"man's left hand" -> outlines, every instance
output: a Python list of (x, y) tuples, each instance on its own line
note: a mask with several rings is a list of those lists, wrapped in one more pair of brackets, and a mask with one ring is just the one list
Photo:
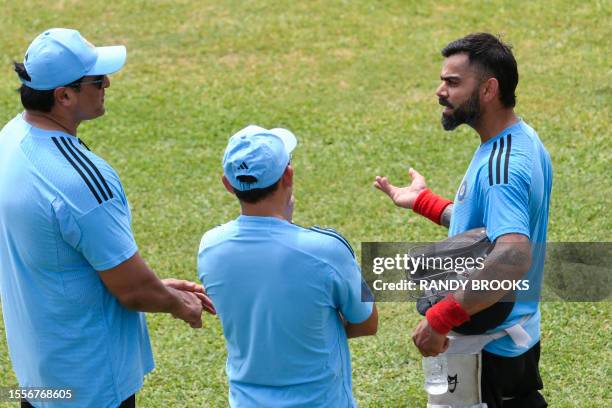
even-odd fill
[(423, 319), (417, 326), (412, 336), (413, 342), (424, 357), (435, 356), (442, 353), (448, 349), (449, 343), (447, 336), (439, 333), (430, 326), (427, 319)]

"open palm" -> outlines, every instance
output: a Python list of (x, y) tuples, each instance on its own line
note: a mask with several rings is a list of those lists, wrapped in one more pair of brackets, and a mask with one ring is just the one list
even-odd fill
[(398, 187), (391, 184), (386, 177), (376, 176), (374, 183), (374, 186), (388, 195), (396, 206), (412, 209), (415, 201), (419, 194), (426, 188), (427, 188), (425, 179), (422, 175), (412, 168), (410, 168), (408, 172), (412, 180), (411, 185), (404, 187)]

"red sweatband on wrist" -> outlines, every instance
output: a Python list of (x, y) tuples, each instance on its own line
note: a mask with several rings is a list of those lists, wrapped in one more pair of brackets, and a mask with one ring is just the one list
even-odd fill
[(446, 207), (453, 202), (435, 194), (430, 190), (425, 188), (418, 196), (413, 205), (413, 211), (428, 218), (434, 222), (440, 224), (441, 215)]
[(455, 300), (454, 296), (450, 294), (430, 308), (426, 313), (426, 317), (430, 326), (436, 331), (441, 334), (446, 334), (454, 328), (469, 320), (470, 317), (460, 304)]

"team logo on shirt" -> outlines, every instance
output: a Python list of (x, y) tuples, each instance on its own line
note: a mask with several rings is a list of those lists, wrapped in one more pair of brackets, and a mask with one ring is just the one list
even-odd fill
[(463, 202), (466, 195), (467, 189), (467, 181), (464, 179), (457, 193), (457, 200), (460, 204), (461, 203)]

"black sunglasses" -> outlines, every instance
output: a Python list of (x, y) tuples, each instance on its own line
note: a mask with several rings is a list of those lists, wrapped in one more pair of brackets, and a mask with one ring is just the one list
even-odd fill
[(76, 88), (79, 89), (81, 85), (86, 84), (95, 84), (98, 89), (102, 88), (105, 81), (105, 75), (97, 75), (99, 76), (94, 76), (95, 79), (87, 81), (82, 81), (82, 78), (74, 82), (67, 85), (65, 86), (68, 87)]

